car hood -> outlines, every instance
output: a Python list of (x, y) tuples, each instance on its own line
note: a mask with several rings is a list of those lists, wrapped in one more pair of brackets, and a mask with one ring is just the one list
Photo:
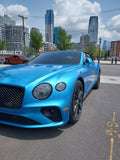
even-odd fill
[(23, 87), (33, 82), (38, 79), (41, 80), (42, 80), (49, 77), (54, 75), (67, 69), (73, 68), (73, 66), (69, 65), (43, 65), (35, 64), (33, 65), (26, 64), (22, 65), (16, 65), (0, 68), (0, 83), (5, 84), (15, 85), (19, 86), (23, 86)]

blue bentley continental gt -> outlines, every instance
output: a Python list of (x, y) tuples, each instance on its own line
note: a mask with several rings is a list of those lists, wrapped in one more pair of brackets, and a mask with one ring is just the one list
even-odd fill
[(87, 53), (80, 51), (55, 51), (41, 54), (29, 62), (25, 64), (9, 66), (0, 68), (0, 123), (19, 127), (32, 128), (37, 128), (61, 126), (69, 122), (74, 124), (79, 120), (81, 113), (84, 99), (93, 88), (99, 89), (100, 79), (100, 72), (101, 72), (99, 64), (94, 62)]

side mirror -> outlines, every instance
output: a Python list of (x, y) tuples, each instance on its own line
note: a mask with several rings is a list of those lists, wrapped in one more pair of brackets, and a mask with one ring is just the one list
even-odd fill
[(92, 59), (87, 57), (86, 60), (86, 64), (92, 64), (93, 60), (92, 62)]

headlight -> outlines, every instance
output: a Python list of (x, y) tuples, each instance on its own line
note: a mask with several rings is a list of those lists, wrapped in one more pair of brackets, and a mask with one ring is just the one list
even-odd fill
[(47, 83), (42, 83), (44, 84), (41, 84), (35, 87), (33, 91), (33, 95), (36, 99), (43, 100), (47, 98), (51, 95), (52, 91), (52, 89), (51, 85)]
[(55, 88), (56, 88), (57, 91), (62, 91), (66, 88), (66, 84), (63, 82), (61, 82), (57, 84)]

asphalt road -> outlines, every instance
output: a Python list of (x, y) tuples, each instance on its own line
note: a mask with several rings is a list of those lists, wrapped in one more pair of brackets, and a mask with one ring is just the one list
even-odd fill
[[(74, 125), (70, 125), (68, 124), (61, 128), (32, 129), (25, 129), (8, 126), (0, 125), (0, 160), (120, 160), (120, 84), (107, 83), (102, 80), (102, 82), (99, 90), (93, 90), (85, 100), (81, 117), (79, 122)], [(120, 76), (120, 65), (102, 65), (102, 76), (109, 76), (116, 77)]]

